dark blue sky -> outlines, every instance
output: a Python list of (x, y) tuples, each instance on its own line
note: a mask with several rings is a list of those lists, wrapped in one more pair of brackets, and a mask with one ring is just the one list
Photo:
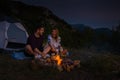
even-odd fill
[(111, 28), (111, 27), (119, 24), (120, 22), (120, 1), (118, 0), (20, 0), (18, 1), (22, 1), (28, 4), (40, 6), (44, 6), (50, 9), (53, 13), (66, 21), (70, 24), (83, 24), (88, 25), (95, 28), (100, 27), (106, 27)]

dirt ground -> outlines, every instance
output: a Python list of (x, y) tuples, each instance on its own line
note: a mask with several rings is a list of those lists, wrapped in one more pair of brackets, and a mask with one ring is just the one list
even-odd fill
[(72, 51), (75, 53), (70, 55), (71, 59), (80, 59), (81, 61), (81, 66), (80, 68), (76, 68), (71, 71), (72, 72), (68, 72), (64, 71), (60, 72), (55, 68), (51, 67), (40, 66), (42, 67), (31, 67), (31, 60), (18, 60), (12, 59), (10, 55), (8, 54), (0, 53), (0, 80), (120, 80), (120, 55), (104, 54), (104, 55), (99, 54), (95, 55), (92, 54), (93, 52), (81, 50), (79, 53), (76, 51)]

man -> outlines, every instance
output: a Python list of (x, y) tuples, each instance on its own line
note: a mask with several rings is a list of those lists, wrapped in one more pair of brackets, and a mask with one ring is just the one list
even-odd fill
[(30, 35), (28, 38), (27, 43), (25, 49), (25, 55), (27, 56), (31, 56), (35, 57), (39, 55), (39, 54), (42, 55), (43, 47), (43, 42), (44, 38), (43, 35), (44, 31), (44, 27), (42, 26), (38, 27), (37, 27), (34, 33), (35, 34)]

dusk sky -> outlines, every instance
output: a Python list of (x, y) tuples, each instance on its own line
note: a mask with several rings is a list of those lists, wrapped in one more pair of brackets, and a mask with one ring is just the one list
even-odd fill
[(63, 19), (70, 24), (84, 24), (90, 26), (94, 28), (101, 27), (105, 27), (112, 28), (110, 27), (115, 26), (119, 24), (120, 22), (120, 0), (18, 0), (28, 4), (32, 5), (43, 6), (48, 8), (56, 15), (62, 19)]

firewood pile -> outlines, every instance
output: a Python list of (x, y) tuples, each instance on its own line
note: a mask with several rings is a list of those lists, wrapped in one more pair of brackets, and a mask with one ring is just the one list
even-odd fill
[(41, 65), (44, 66), (48, 66), (57, 68), (60, 72), (64, 70), (69, 72), (75, 68), (79, 68), (80, 66), (80, 60), (74, 60), (74, 61), (66, 57), (61, 57), (61, 56), (57, 54), (55, 55), (51, 55), (50, 57), (44, 58), (35, 59), (33, 62), (35, 64)]

